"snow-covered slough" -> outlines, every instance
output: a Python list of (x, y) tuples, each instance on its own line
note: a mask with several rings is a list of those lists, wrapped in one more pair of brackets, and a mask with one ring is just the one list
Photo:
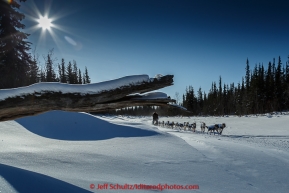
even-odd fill
[(168, 86), (173, 85), (173, 75), (159, 76), (155, 78), (151, 78), (147, 75), (136, 75), (134, 76), (129, 76), (109, 81), (84, 85), (74, 85), (59, 83), (39, 83), (24, 87), (9, 89), (4, 89), (0, 90), (0, 121), (12, 120), (20, 117), (38, 114), (41, 113), (52, 110), (61, 110), (79, 112), (98, 112), (132, 106), (152, 105), (161, 106), (166, 106), (170, 102), (175, 102), (163, 93), (152, 93), (141, 95), (140, 94), (156, 90)]

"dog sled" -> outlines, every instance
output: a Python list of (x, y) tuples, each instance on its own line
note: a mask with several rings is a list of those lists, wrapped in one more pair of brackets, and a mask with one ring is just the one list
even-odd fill
[(158, 126), (159, 125), (158, 120), (153, 120), (152, 123), (152, 125)]
[[(199, 133), (198, 132), (196, 129), (196, 122), (189, 124), (189, 122), (180, 123), (172, 121), (173, 122), (167, 121), (160, 121), (157, 119), (153, 119), (152, 123), (153, 125), (163, 127), (172, 129), (176, 129), (180, 131), (191, 131), (197, 133)], [(202, 121), (200, 126), (201, 130), (199, 132), (200, 133), (205, 133), (206, 127), (207, 129), (207, 134), (222, 135), (222, 133), (227, 124), (224, 123), (220, 124), (216, 124), (208, 126), (203, 122)]]

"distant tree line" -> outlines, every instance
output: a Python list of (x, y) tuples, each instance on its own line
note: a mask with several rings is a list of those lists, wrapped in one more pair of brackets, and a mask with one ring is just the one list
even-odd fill
[(180, 109), (171, 107), (157, 106), (135, 106), (133, 107), (128, 107), (120, 109), (112, 110), (105, 112), (102, 113), (107, 113), (117, 115), (122, 115), (141, 116), (152, 116), (153, 112), (157, 112), (159, 116), (174, 116), (182, 114), (184, 114), (184, 112)]
[(109, 112), (107, 113), (121, 115), (125, 115), (142, 116), (146, 116), (151, 115), (160, 107), (152, 106), (136, 106), (132, 107), (128, 107), (120, 109), (112, 110)]
[(214, 81), (207, 95), (201, 88), (195, 93), (194, 87), (190, 86), (186, 89), (184, 96), (182, 105), (185, 107), (195, 115), (218, 115), (235, 114), (240, 115), (251, 114), (266, 113), (276, 111), (283, 111), (289, 109), (289, 55), (288, 60), (285, 65), (282, 65), (281, 58), (279, 57), (276, 65), (275, 58), (272, 63), (270, 60), (266, 69), (264, 68), (263, 64), (256, 65), (251, 71), (249, 64), (249, 60), (246, 61), (245, 75), (242, 79), (242, 82), (236, 85), (233, 83), (229, 84), (222, 84), (222, 79), (220, 75), (218, 85)]
[[(34, 65), (37, 64), (38, 59), (35, 59), (35, 55), (33, 60), (35, 61), (31, 67), (28, 72), (28, 77), (30, 81), (29, 84), (32, 84), (36, 82), (57, 82), (73, 84), (87, 84), (91, 82), (90, 77), (89, 77), (87, 68), (85, 66), (85, 72), (82, 74), (80, 69), (77, 66), (77, 64), (75, 60), (71, 62), (70, 60), (66, 66), (65, 61), (66, 60), (62, 58), (60, 63), (55, 65), (56, 64), (54, 64), (57, 59), (53, 57), (53, 49), (48, 52), (48, 53), (44, 58), (45, 64), (43, 68), (40, 68), (39, 65)], [(59, 70), (55, 70), (56, 67)]]
[[(20, 8), (20, 4), (16, 1), (0, 1), (0, 89), (20, 87), (39, 82), (58, 82), (74, 84), (85, 84), (90, 83), (90, 79), (86, 66), (85, 71), (82, 75), (80, 68), (78, 70), (76, 61), (70, 62), (70, 60), (66, 66), (64, 59), (62, 59), (60, 64), (55, 65), (56, 58), (53, 57), (53, 50), (50, 50), (44, 58), (46, 64), (41, 68), (38, 58), (35, 54), (33, 55), (29, 52), (31, 49), (31, 43), (27, 41), (29, 34), (20, 31), (26, 27), (21, 22), (26, 16), (16, 10)], [(55, 70), (58, 66), (58, 72)]]

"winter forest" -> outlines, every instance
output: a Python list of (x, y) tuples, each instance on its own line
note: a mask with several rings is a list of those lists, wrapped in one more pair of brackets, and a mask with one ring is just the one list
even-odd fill
[(289, 109), (289, 55), (285, 65), (283, 65), (280, 57), (278, 58), (277, 65), (275, 60), (269, 62), (267, 67), (265, 68), (263, 64), (255, 64), (254, 69), (250, 69), (249, 61), (247, 58), (245, 69), (245, 76), (243, 77), (241, 82), (228, 84), (222, 82), (222, 78), (220, 77), (218, 82), (212, 82), (211, 88), (208, 93), (204, 92), (200, 87), (197, 91), (191, 86), (187, 87), (182, 97), (182, 101), (180, 101), (179, 93), (176, 93), (175, 100), (179, 101), (179, 105), (186, 107), (190, 113), (174, 109), (169, 109), (161, 107), (142, 107), (128, 108), (117, 111), (118, 114), (147, 115), (147, 113), (151, 114), (156, 111), (166, 115), (216, 115), (220, 116), (227, 115), (240, 115), (268, 113), (275, 111), (284, 111)]
[[(178, 98), (181, 98), (177, 92), (175, 98), (178, 104), (183, 106), (193, 115), (230, 115), (234, 114), (239, 115), (266, 113), (276, 111), (289, 110), (289, 56), (287, 61), (282, 63), (280, 56), (276, 62), (275, 59), (266, 66), (262, 64), (256, 64), (251, 70), (248, 58), (245, 69), (245, 74), (241, 82), (228, 84), (222, 82), (221, 74), (219, 80), (212, 83), (211, 88), (207, 93), (200, 88), (196, 90), (191, 86), (187, 87), (182, 96), (182, 101)], [(22, 32), (25, 27), (21, 22), (26, 16), (16, 10), (21, 6), (15, 0), (10, 5), (1, 1), (0, 12), (0, 89), (13, 88), (30, 85), (39, 82), (57, 82), (73, 84), (86, 84), (91, 83), (87, 68), (85, 68), (84, 73), (78, 68), (75, 60), (67, 62), (63, 57), (60, 62), (53, 56), (53, 49), (49, 50), (47, 54), (42, 56), (45, 62), (41, 65), (38, 54), (31, 52), (32, 44), (27, 41), (29, 34)], [(149, 115), (155, 110), (164, 115), (169, 115), (188, 114), (188, 112), (184, 112), (180, 110), (145, 106), (147, 107), (137, 107), (120, 109), (109, 113), (140, 115)]]
[(273, 62), (269, 62), (266, 69), (263, 64), (254, 65), (254, 69), (250, 69), (249, 60), (247, 59), (245, 71), (245, 75), (242, 79), (241, 83), (231, 83), (230, 85), (223, 83), (220, 75), (219, 83), (213, 82), (210, 91), (206, 94), (200, 87), (198, 91), (196, 91), (190, 85), (186, 90), (183, 96), (183, 101), (182, 105), (185, 107), (195, 115), (231, 115), (235, 114), (240, 115), (254, 114), (267, 113), (275, 111), (283, 111), (289, 109), (289, 56), (285, 66), (283, 65), (280, 57), (278, 58), (277, 65), (274, 57)]

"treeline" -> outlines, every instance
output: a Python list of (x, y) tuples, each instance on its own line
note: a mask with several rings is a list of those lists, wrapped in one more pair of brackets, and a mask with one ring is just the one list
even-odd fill
[(183, 113), (183, 111), (179, 109), (171, 107), (159, 106), (136, 106), (132, 107), (128, 107), (120, 109), (108, 111), (109, 112), (102, 112), (105, 113), (117, 115), (123, 115), (140, 116), (153, 116), (151, 115), (155, 112), (157, 112), (159, 116), (175, 116)]
[(57, 82), (73, 84), (87, 84), (91, 82), (90, 77), (89, 77), (87, 68), (85, 66), (85, 71), (83, 74), (81, 71), (77, 66), (77, 62), (74, 60), (71, 62), (70, 60), (66, 66), (65, 59), (62, 58), (60, 63), (59, 64), (55, 64), (56, 58), (54, 58), (53, 53), (53, 49), (48, 52), (47, 56), (44, 57), (45, 64), (43, 68), (42, 69), (37, 61), (39, 60), (34, 57), (33, 61), (34, 61), (30, 67), (27, 74), (29, 80), (29, 84), (32, 84), (38, 82)]
[(37, 57), (30, 53), (31, 47), (30, 49), (31, 43), (27, 41), (29, 34), (20, 31), (26, 27), (21, 22), (26, 16), (16, 10), (20, 8), (20, 4), (16, 1), (0, 1), (0, 89), (13, 88), (24, 86), (39, 82), (58, 82), (74, 84), (85, 84), (90, 83), (90, 78), (88, 74), (87, 68), (85, 68), (85, 72), (82, 74), (80, 69), (78, 69), (76, 61), (70, 62), (70, 60), (66, 66), (64, 59), (62, 59), (60, 64), (55, 64), (56, 58), (53, 57), (53, 50), (49, 50), (48, 55), (44, 57), (45, 63), (42, 68)]
[(207, 95), (201, 88), (195, 93), (194, 87), (190, 86), (186, 89), (184, 96), (182, 105), (185, 107), (195, 115), (218, 115), (235, 114), (240, 115), (266, 113), (276, 111), (283, 111), (289, 109), (289, 55), (288, 60), (284, 66), (279, 56), (278, 60), (276, 65), (274, 58), (272, 63), (270, 60), (266, 69), (264, 68), (263, 64), (256, 65), (251, 71), (248, 58), (245, 66), (246, 73), (241, 82), (236, 85), (233, 83), (229, 84), (222, 84), (222, 80), (221, 75), (217, 85), (214, 81)]
[(80, 69), (79, 69), (75, 60), (69, 61), (66, 65), (64, 57), (62, 58), (60, 63), (56, 64), (57, 59), (53, 55), (53, 49), (48, 52), (48, 54), (42, 58), (44, 58), (44, 65), (41, 65), (37, 58), (35, 56), (31, 57), (31, 62), (28, 62), (26, 68), (21, 68), (21, 72), (22, 76), (19, 76), (20, 72), (13, 72), (13, 67), (12, 63), (4, 66), (4, 64), (2, 69), (5, 69), (10, 73), (6, 75), (11, 77), (5, 80), (5, 76), (0, 76), (0, 89), (7, 88), (12, 88), (30, 85), (35, 83), (42, 82), (58, 82), (72, 84), (87, 84), (91, 82), (88, 71), (86, 66), (83, 74)]

